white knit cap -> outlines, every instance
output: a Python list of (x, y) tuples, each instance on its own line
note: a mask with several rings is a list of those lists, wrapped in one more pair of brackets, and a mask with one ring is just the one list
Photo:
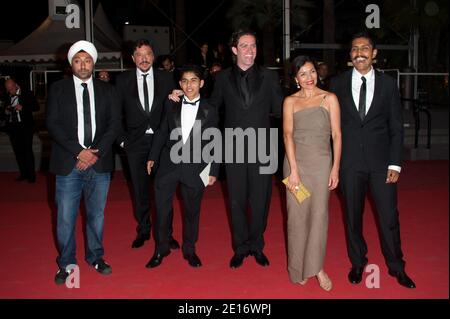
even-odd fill
[(94, 45), (90, 42), (84, 40), (80, 40), (80, 41), (74, 43), (69, 49), (67, 57), (70, 64), (71, 66), (72, 64), (72, 60), (75, 55), (79, 52), (81, 51), (85, 51), (87, 53), (92, 57), (94, 64), (96, 63), (98, 55), (97, 51)]

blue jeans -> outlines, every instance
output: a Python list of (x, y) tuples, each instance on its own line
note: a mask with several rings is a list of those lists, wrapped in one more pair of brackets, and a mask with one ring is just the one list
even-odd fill
[(76, 264), (76, 234), (75, 229), (81, 196), (83, 195), (87, 215), (86, 230), (87, 243), (85, 246), (85, 258), (88, 263), (91, 264), (103, 257), (104, 253), (102, 242), (103, 236), (104, 212), (110, 181), (110, 173), (96, 173), (94, 169), (91, 167), (84, 171), (73, 169), (69, 175), (66, 176), (56, 175), (56, 192), (55, 197), (58, 211), (57, 222), (57, 237), (59, 253), (57, 260), (59, 267), (64, 269), (68, 264)]

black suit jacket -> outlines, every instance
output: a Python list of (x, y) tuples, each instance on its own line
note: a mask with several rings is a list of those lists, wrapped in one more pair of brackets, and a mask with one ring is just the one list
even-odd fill
[[(73, 78), (68, 78), (54, 83), (50, 88), (47, 105), (47, 111), (46, 124), (50, 135), (53, 140), (52, 151), (50, 161), (50, 171), (59, 175), (68, 175), (76, 165), (76, 158), (83, 149), (78, 140), (78, 129), (77, 108), (75, 90)], [(120, 109), (116, 92), (113, 86), (93, 78), (95, 102), (96, 131), (91, 148), (100, 150), (97, 154), (100, 157), (93, 167), (96, 171), (100, 173), (112, 171), (113, 167), (113, 162), (112, 145), (120, 131)]]
[(331, 79), (330, 91), (336, 94), (340, 104), (341, 114), (342, 148), (341, 169), (354, 168), (367, 168), (372, 171), (385, 172), (389, 165), (401, 166), (403, 142), (403, 130), (402, 109), (399, 93), (396, 82), (393, 78), (385, 74), (375, 71), (375, 87), (373, 101), (363, 121), (360, 118), (352, 96), (351, 82), (352, 78), (352, 69)]
[[(256, 133), (257, 143), (259, 136), (259, 128), (268, 129), (271, 127), (271, 116), (280, 117), (281, 113), (281, 107), (283, 100), (283, 94), (279, 82), (278, 75), (273, 71), (255, 65), (249, 80), (250, 101), (247, 105), (242, 97), (240, 87), (237, 81), (237, 67), (233, 66), (218, 73), (212, 94), (209, 102), (219, 108), (224, 106), (224, 128), (241, 128), (244, 130), (248, 128), (252, 128), (256, 129)], [(270, 150), (270, 134), (266, 129), (266, 145), (265, 154), (269, 154)], [(248, 154), (250, 148), (244, 148), (244, 162), (247, 162), (250, 157), (255, 154)], [(256, 162), (259, 163), (258, 157)]]
[[(163, 119), (160, 128), (155, 135), (151, 150), (149, 154), (149, 160), (155, 161), (155, 164), (159, 164), (156, 179), (172, 174), (178, 178), (182, 178), (183, 182), (196, 187), (203, 186), (202, 180), (199, 176), (200, 172), (211, 162), (210, 176), (218, 176), (219, 164), (214, 162), (209, 158), (204, 159), (200, 158), (200, 163), (193, 163), (193, 156), (202, 154), (194, 154), (194, 141), (201, 141), (201, 152), (203, 152), (204, 147), (212, 142), (209, 140), (202, 140), (201, 137), (204, 131), (209, 128), (217, 128), (218, 122), (218, 116), (216, 108), (210, 104), (206, 99), (201, 99), (196, 117), (196, 121), (200, 121), (201, 125), (200, 130), (196, 131), (195, 124), (191, 131), (188, 140), (181, 149), (181, 152), (188, 152), (191, 162), (187, 163), (174, 163), (170, 157), (171, 148), (178, 143), (182, 143), (181, 126), (181, 102), (176, 103), (168, 100), (164, 106), (165, 110)], [(174, 130), (179, 133), (178, 138), (173, 140), (169, 137)]]
[[(10, 114), (5, 114), (5, 128), (8, 133), (8, 129), (19, 128), (26, 128), (31, 129), (34, 127), (33, 112), (39, 111), (39, 105), (36, 98), (31, 91), (21, 89), (21, 93), (18, 97), (18, 104), (22, 105), (22, 109), (20, 112), (20, 122), (17, 122), (17, 114), (12, 114), (12, 120), (14, 121), (10, 122)], [(5, 109), (11, 104), (11, 95), (6, 94), (4, 101)]]
[(279, 118), (281, 114), (281, 107), (283, 99), (283, 94), (279, 82), (278, 75), (273, 71), (255, 65), (255, 78), (249, 82), (251, 99), (249, 105), (245, 105), (240, 93), (240, 89), (235, 76), (235, 66), (224, 70), (217, 74), (213, 92), (209, 101), (218, 108), (224, 105), (225, 109), (225, 127), (235, 128), (240, 127), (244, 129), (249, 127), (258, 128), (270, 128), (270, 115), (272, 114)]
[(153, 66), (154, 84), (154, 97), (150, 113), (147, 114), (140, 102), (139, 97), (137, 80), (136, 69), (124, 72), (116, 80), (116, 85), (124, 117), (124, 129), (119, 136), (118, 143), (124, 142), (124, 146), (128, 152), (139, 151), (135, 146), (137, 141), (145, 135), (145, 131), (150, 127), (155, 133), (159, 126), (163, 109), (164, 102), (175, 87), (173, 76), (171, 73), (157, 69)]

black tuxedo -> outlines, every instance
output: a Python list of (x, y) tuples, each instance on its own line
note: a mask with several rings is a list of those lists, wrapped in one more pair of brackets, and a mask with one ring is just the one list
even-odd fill
[[(9, 135), (10, 140), (18, 165), (21, 177), (33, 182), (35, 179), (35, 167), (34, 156), (32, 148), (33, 141), (34, 127), (33, 115), (32, 113), (39, 110), (39, 105), (35, 97), (31, 91), (22, 90), (18, 97), (18, 104), (22, 105), (22, 110), (17, 113), (15, 110), (10, 110), (11, 114), (6, 114), (5, 132)], [(7, 99), (4, 101), (7, 109), (11, 104), (11, 96), (7, 95)]]
[[(224, 106), (224, 128), (241, 128), (266, 129), (267, 142), (269, 141), (270, 115), (280, 116), (283, 97), (277, 74), (265, 68), (254, 65), (248, 72), (248, 85), (249, 101), (245, 103), (239, 82), (240, 70), (235, 66), (224, 70), (217, 74), (216, 81), (210, 102), (217, 107)], [(245, 254), (251, 251), (262, 251), (264, 246), (263, 235), (266, 225), (271, 195), (271, 174), (260, 174), (261, 164), (257, 159), (257, 163), (249, 163), (247, 155), (249, 148), (246, 144), (244, 163), (225, 163), (231, 213), (233, 241), (233, 248), (236, 254)], [(247, 219), (247, 200), (249, 200), (252, 211), (251, 223)]]
[(402, 109), (399, 93), (395, 80), (389, 76), (375, 71), (375, 89), (372, 103), (363, 120), (359, 116), (358, 111), (352, 96), (352, 69), (331, 80), (331, 91), (335, 93), (339, 100), (341, 110), (342, 154), (340, 172), (340, 187), (346, 203), (345, 210), (348, 254), (354, 267), (363, 267), (367, 262), (367, 247), (362, 232), (362, 218), (367, 188), (370, 187), (379, 219), (382, 248), (389, 269), (400, 272), (404, 267), (400, 242), (399, 218), (398, 217), (396, 184), (385, 184), (389, 164), (400, 166), (403, 144), (403, 132)]
[[(155, 192), (157, 219), (155, 232), (156, 244), (156, 251), (163, 254), (169, 251), (169, 242), (171, 234), (172, 202), (178, 183), (180, 184), (183, 201), (184, 212), (183, 217), (183, 253), (187, 255), (195, 252), (195, 246), (198, 236), (199, 218), (201, 201), (205, 187), (199, 175), (207, 165), (208, 162), (212, 162), (209, 175), (217, 177), (220, 163), (214, 163), (211, 158), (201, 158), (195, 163), (193, 157), (203, 152), (205, 146), (211, 142), (210, 140), (202, 140), (202, 133), (209, 128), (217, 128), (218, 118), (216, 108), (210, 105), (206, 100), (201, 99), (196, 116), (196, 123), (200, 120), (200, 126), (192, 128), (188, 140), (179, 150), (180, 155), (187, 151), (187, 162), (174, 162), (171, 158), (171, 149), (183, 143), (181, 132), (182, 125), (181, 116), (182, 107), (181, 102), (166, 101), (164, 116), (160, 128), (156, 134), (148, 159), (159, 163), (155, 181)], [(177, 139), (172, 140), (170, 136), (173, 131), (180, 133)], [(197, 150), (194, 146), (196, 141), (202, 141), (198, 145), (202, 147)]]
[(119, 144), (124, 143), (124, 147), (127, 155), (133, 189), (134, 209), (134, 214), (138, 222), (137, 233), (145, 237), (150, 234), (151, 227), (150, 218), (150, 201), (149, 196), (150, 178), (146, 171), (146, 163), (154, 135), (145, 133), (148, 128), (152, 128), (153, 132), (157, 132), (160, 124), (164, 102), (175, 87), (172, 75), (165, 71), (159, 70), (153, 67), (154, 89), (154, 97), (150, 112), (146, 114), (139, 98), (138, 83), (136, 69), (125, 72), (116, 78), (116, 85), (122, 107), (124, 119), (124, 129), (118, 140)]
[[(73, 78), (68, 78), (57, 82), (52, 85), (50, 89), (48, 98), (46, 124), (50, 135), (54, 142), (52, 146), (52, 151), (50, 161), (50, 171), (58, 175), (67, 175), (75, 168), (78, 154), (84, 149), (78, 140), (78, 132), (77, 103)], [(96, 130), (91, 149), (99, 149), (97, 154), (99, 158), (92, 168), (98, 173), (103, 173), (112, 171), (114, 162), (112, 151), (112, 145), (120, 131), (120, 109), (116, 92), (113, 86), (93, 78), (93, 83), (95, 99), (95, 110)]]

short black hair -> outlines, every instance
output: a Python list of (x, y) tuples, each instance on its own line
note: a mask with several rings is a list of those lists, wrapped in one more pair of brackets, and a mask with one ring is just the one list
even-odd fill
[(134, 43), (132, 51), (132, 54), (139, 48), (143, 46), (148, 46), (154, 51), (153, 45), (151, 44), (149, 40), (142, 38), (143, 39), (139, 39)]
[(300, 55), (295, 58), (294, 59), (291, 64), (291, 76), (294, 77), (295, 77), (302, 66), (309, 62), (310, 64), (311, 62), (316, 70), (319, 69), (315, 60), (309, 56), (305, 55)]
[(366, 31), (360, 31), (356, 33), (351, 37), (350, 45), (349, 45), (351, 49), (353, 41), (358, 38), (364, 38), (368, 39), (370, 44), (374, 50), (376, 48), (376, 44), (374, 40), (370, 34)]
[(193, 64), (184, 64), (180, 69), (180, 74), (179, 79), (181, 80), (185, 73), (191, 72), (197, 76), (200, 80), (203, 80), (203, 72), (201, 68), (197, 65)]
[(255, 38), (255, 42), (257, 43), (257, 39), (256, 32), (252, 31), (254, 30), (244, 29), (246, 30), (239, 30), (233, 33), (231, 39), (230, 46), (233, 47), (237, 47), (239, 40), (242, 36), (249, 35), (254, 37)]

